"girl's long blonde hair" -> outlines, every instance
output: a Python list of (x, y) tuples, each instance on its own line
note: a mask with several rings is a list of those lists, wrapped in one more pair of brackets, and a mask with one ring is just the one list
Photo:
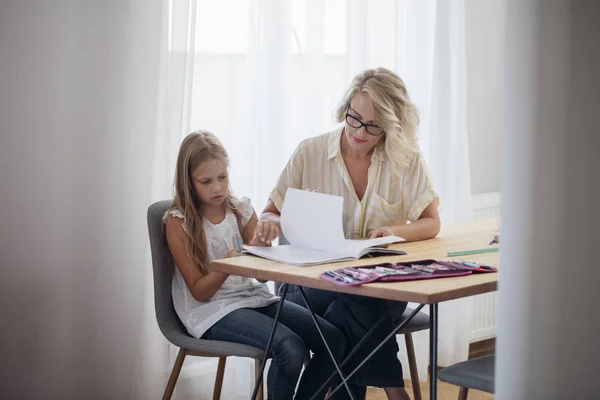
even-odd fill
[[(207, 243), (203, 225), (204, 221), (201, 210), (202, 205), (195, 193), (192, 176), (195, 170), (205, 162), (212, 159), (217, 159), (229, 166), (228, 153), (217, 137), (210, 132), (200, 130), (190, 134), (183, 140), (179, 152), (176, 167), (174, 185), (174, 203), (169, 211), (177, 209), (182, 212), (185, 218), (184, 229), (186, 236), (185, 245), (187, 253), (195, 262), (200, 272), (205, 275), (210, 272), (207, 254)], [(225, 200), (227, 208), (233, 211), (236, 218), (240, 232), (243, 232), (242, 223), (242, 217), (238, 207), (238, 203), (229, 190), (228, 194)]]
[(336, 122), (343, 122), (350, 103), (355, 94), (362, 93), (368, 97), (378, 114), (378, 124), (385, 130), (384, 147), (385, 152), (392, 165), (392, 171), (399, 174), (404, 167), (408, 167), (415, 155), (419, 150), (416, 130), (419, 120), (417, 109), (410, 99), (405, 85), (402, 79), (392, 71), (384, 68), (367, 69), (356, 75), (335, 112)]

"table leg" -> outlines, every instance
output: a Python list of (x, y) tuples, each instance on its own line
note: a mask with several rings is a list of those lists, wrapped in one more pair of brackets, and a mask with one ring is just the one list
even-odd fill
[(438, 338), (438, 303), (431, 303), (430, 306), (430, 400), (437, 400), (437, 356), (438, 348), (437, 350)]
[[(328, 344), (326, 339), (323, 334), (318, 321), (315, 315), (310, 306), (303, 289), (301, 286), (298, 286), (300, 293), (316, 327), (317, 330), (323, 342), (338, 373), (343, 380), (343, 384), (344, 384), (349, 395), (352, 400), (355, 400), (355, 397), (351, 390), (343, 373)], [(322, 389), (319, 389), (318, 393)]]
[[(345, 378), (341, 384), (340, 384), (330, 392), (329, 396), (326, 397), (326, 400), (330, 398), (336, 391), (340, 389), (342, 385), (354, 375), (375, 353), (389, 340), (395, 336), (397, 332), (409, 322), (424, 306), (424, 304), (421, 304), (411, 312), (411, 314), (397, 326), (393, 329), (391, 333), (382, 340), (380, 344), (374, 348), (352, 372)], [(370, 333), (373, 329), (375, 328), (371, 328)]]
[[(389, 315), (390, 314), (386, 313), (378, 320), (364, 337), (363, 337), (346, 357), (340, 365), (341, 369), (346, 365), (353, 355), (357, 352), (360, 347), (372, 334), (388, 317), (389, 319)], [(329, 377), (322, 385), (318, 390), (317, 393), (321, 392), (321, 390), (325, 388), (328, 383), (335, 377), (336, 373), (337, 372), (333, 372)], [(310, 400), (315, 400), (314, 396)]]
[(259, 373), (256, 380), (255, 385), (251, 399), (255, 400), (262, 380), (266, 363), (272, 344), (274, 336), (278, 323), (281, 310), (282, 309), (287, 292), (288, 287), (286, 284), (281, 295), (281, 299), (277, 309), (274, 321), (266, 347), (264, 351), (264, 354)]

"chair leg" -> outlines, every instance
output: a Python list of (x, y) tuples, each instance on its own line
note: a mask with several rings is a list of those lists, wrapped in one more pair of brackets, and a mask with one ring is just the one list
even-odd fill
[(162, 400), (170, 400), (183, 364), (185, 358), (187, 353), (185, 349), (180, 348), (166, 387), (163, 396)]
[[(260, 371), (262, 360), (260, 359), (255, 359), (255, 380), (258, 379), (258, 378)], [(264, 396), (263, 393), (263, 386), (262, 381), (261, 383), (258, 390), (256, 400), (263, 400)]]
[(412, 387), (415, 400), (422, 400), (420, 384), (417, 367), (413, 341), (411, 333), (405, 333), (405, 340), (409, 364), (409, 368), (411, 376)]
[(469, 389), (465, 387), (460, 387), (459, 396), (458, 395), (458, 400), (467, 400), (468, 391)]
[(215, 382), (213, 393), (213, 400), (220, 400), (225, 369), (227, 357), (219, 357), (217, 372)]

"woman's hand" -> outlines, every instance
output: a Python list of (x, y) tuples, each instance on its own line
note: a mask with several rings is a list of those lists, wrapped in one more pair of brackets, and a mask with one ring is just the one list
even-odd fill
[(393, 230), (389, 227), (381, 227), (376, 229), (371, 232), (370, 239), (381, 237), (389, 236), (393, 236), (394, 234)]
[(253, 237), (249, 244), (252, 246), (270, 246), (272, 241), (279, 236), (279, 229), (276, 224), (270, 221), (261, 220), (257, 222), (255, 227)]

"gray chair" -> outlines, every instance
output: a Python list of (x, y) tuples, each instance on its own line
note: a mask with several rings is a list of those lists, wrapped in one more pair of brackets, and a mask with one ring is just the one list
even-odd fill
[[(154, 284), (155, 309), (158, 325), (162, 333), (168, 341), (180, 348), (166, 387), (163, 396), (163, 400), (170, 399), (186, 356), (218, 357), (219, 359), (213, 394), (213, 400), (220, 399), (226, 360), (227, 356), (247, 357), (255, 359), (255, 373), (258, 374), (264, 352), (260, 349), (237, 343), (197, 339), (189, 335), (179, 319), (174, 309), (171, 292), (171, 283), (172, 277), (169, 267), (171, 259), (162, 231), (163, 216), (172, 204), (172, 200), (165, 200), (153, 204), (148, 208), (147, 219), (152, 257)], [(262, 384), (256, 399), (263, 400)]]
[[(409, 363), (409, 368), (411, 376), (411, 381), (415, 400), (422, 400), (420, 385), (412, 335), (413, 332), (429, 329), (430, 324), (428, 315), (420, 311), (411, 321), (398, 331), (397, 335), (404, 335)], [(393, 325), (397, 326), (415, 310), (407, 307), (401, 315), (394, 315), (393, 310), (392, 312)], [(290, 244), (285, 237), (286, 236), (280, 235), (278, 239), (278, 244)], [(275, 282), (275, 293), (279, 292), (280, 283)]]
[(495, 375), (495, 355), (489, 355), (458, 363), (443, 369), (438, 373), (438, 378), (443, 381), (460, 387), (458, 400), (467, 400), (468, 390), (474, 389), (490, 393), (494, 393)]

